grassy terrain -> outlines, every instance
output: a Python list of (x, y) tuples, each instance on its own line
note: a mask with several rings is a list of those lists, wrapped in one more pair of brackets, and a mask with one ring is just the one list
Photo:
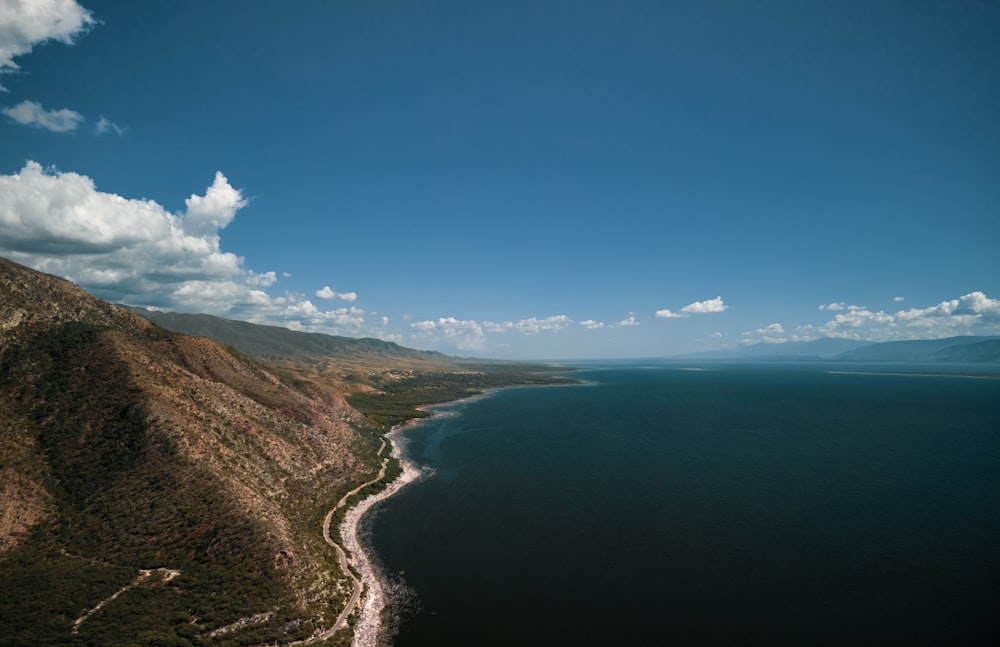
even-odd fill
[(570, 384), (576, 381), (556, 375), (557, 367), (523, 364), (464, 363), (460, 371), (395, 371), (369, 377), (368, 384), (375, 389), (357, 390), (348, 397), (349, 403), (378, 425), (388, 428), (411, 419), (427, 416), (422, 407), (455, 400), (479, 394), (489, 389), (516, 386)]

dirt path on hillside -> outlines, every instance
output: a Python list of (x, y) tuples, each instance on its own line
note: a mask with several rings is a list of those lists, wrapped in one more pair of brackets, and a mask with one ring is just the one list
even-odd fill
[(156, 575), (162, 576), (156, 583), (159, 584), (165, 584), (181, 574), (179, 570), (164, 568), (157, 568), (155, 569), (140, 569), (139, 573), (133, 581), (96, 605), (75, 620), (74, 620), (71, 633), (75, 635), (79, 633), (80, 626), (95, 613), (127, 591), (145, 583)]

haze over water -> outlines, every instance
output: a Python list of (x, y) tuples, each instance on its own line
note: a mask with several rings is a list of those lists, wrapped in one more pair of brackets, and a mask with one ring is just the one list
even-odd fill
[[(642, 638), (663, 644), (765, 641), (781, 644), (987, 644), (999, 636), (993, 613), (1000, 605), (1000, 379), (844, 372), (845, 365), (608, 365), (577, 372), (587, 386), (510, 389), (448, 408), (455, 414), (413, 426), (406, 434), (410, 458), (435, 473), (384, 503), (371, 519), (373, 545), (387, 571), (398, 574), (416, 594), (420, 610), (408, 615), (394, 644), (399, 645), (552, 645)], [(925, 371), (897, 365), (846, 370)]]

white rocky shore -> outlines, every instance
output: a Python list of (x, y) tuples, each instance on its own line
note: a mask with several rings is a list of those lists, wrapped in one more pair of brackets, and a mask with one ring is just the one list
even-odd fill
[(378, 643), (381, 621), (380, 614), (386, 603), (384, 589), (378, 573), (373, 565), (359, 536), (360, 520), (374, 504), (391, 496), (420, 477), (422, 473), (409, 461), (403, 459), (400, 444), (393, 437), (403, 429), (398, 428), (386, 435), (392, 446), (392, 456), (400, 460), (403, 471), (385, 490), (365, 499), (347, 512), (340, 527), (340, 533), (350, 557), (348, 561), (358, 572), (366, 590), (360, 602), (360, 617), (354, 627), (354, 637), (352, 643), (353, 647), (375, 647)]

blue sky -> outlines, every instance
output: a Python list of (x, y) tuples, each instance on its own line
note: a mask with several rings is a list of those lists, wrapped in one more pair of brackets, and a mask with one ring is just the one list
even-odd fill
[(761, 1), (251, 2), (0, 0), (0, 255), (71, 279), (112, 302), (200, 312), (347, 336), (372, 336), (462, 355), (520, 358), (639, 357), (833, 336), (880, 340), (1000, 333), (1000, 4), (992, 2), (887, 1), (863, 2)]

